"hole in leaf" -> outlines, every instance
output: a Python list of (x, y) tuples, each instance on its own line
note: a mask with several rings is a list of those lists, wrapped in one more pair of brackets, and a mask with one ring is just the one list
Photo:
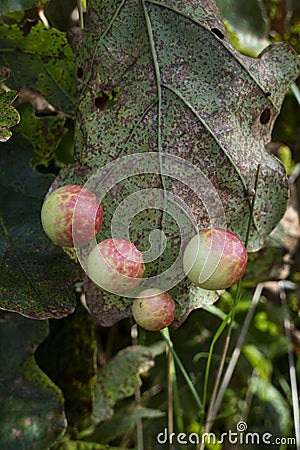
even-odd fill
[(221, 39), (224, 39), (224, 35), (221, 30), (220, 30), (217, 28), (212, 28), (211, 31), (213, 33), (218, 37)]
[(83, 71), (82, 67), (79, 67), (77, 71), (77, 75), (78, 79), (82, 79), (83, 77)]
[(271, 94), (270, 92), (266, 92), (265, 94), (268, 98), (269, 96), (270, 98)]
[(101, 92), (95, 99), (94, 104), (95, 102), (95, 106), (101, 110), (105, 110), (107, 106), (109, 100), (109, 96), (103, 92)]
[(100, 109), (100, 110), (104, 110), (112, 107), (118, 100), (119, 96), (119, 92), (118, 88), (113, 88), (112, 91), (107, 93), (103, 91), (99, 92), (94, 101), (96, 107)]
[(271, 116), (271, 112), (269, 108), (266, 108), (261, 114), (260, 119), (260, 123), (263, 125), (267, 124), (269, 121)]

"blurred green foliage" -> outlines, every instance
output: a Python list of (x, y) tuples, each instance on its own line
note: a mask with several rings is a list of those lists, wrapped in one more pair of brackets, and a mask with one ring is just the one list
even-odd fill
[[(141, 429), (145, 448), (153, 450), (162, 448), (157, 441), (157, 435), (167, 427), (168, 399), (168, 363), (160, 335), (139, 330), (137, 337), (131, 335), (133, 330), (128, 318), (108, 328), (97, 326), (80, 301), (81, 284), (76, 284), (79, 270), (62, 252), (44, 241), (38, 215), (42, 199), (58, 170), (73, 161), (75, 94), (75, 68), (65, 32), (76, 22), (76, 0), (61, 2), (51, 0), (43, 11), (43, 2), (24, 0), (9, 2), (2, 0), (0, 4), (1, 22), (1, 46), (13, 51), (0, 61), (17, 72), (10, 87), (18, 91), (25, 76), (29, 88), (39, 88), (54, 108), (39, 110), (21, 91), (16, 106), (23, 120), (8, 143), (1, 145), (0, 165), (2, 180), (1, 225), (4, 239), (0, 242), (3, 253), (0, 291), (3, 309), (13, 310), (16, 306), (25, 316), (35, 309), (41, 319), (50, 311), (53, 318), (62, 306), (67, 317), (49, 320), (35, 320), (5, 311), (0, 316), (0, 341), (1, 375), (0, 379), (1, 427), (0, 447), (6, 450), (32, 449), (75, 450), (91, 450), (137, 448), (137, 436)], [(236, 431), (236, 424), (241, 420), (246, 421), (249, 432), (268, 433), (282, 437), (295, 436), (289, 354), (284, 325), (285, 318), (279, 294), (277, 280), (286, 252), (285, 247), (277, 242), (265, 248), (265, 255), (252, 253), (236, 311), (226, 365), (233, 352), (252, 301), (253, 293), (257, 282), (268, 281), (254, 313), (241, 354), (212, 431), (218, 436), (229, 430)], [(270, 41), (288, 40), (300, 54), (300, 1), (260, 0), (219, 0), (219, 4), (229, 35), (237, 49), (251, 56), (257, 55)], [(181, 327), (171, 333), (173, 345), (202, 399), (205, 369), (211, 343), (219, 326), (235, 304), (237, 289), (236, 285), (223, 294), (215, 306), (193, 311)], [(299, 105), (291, 92), (286, 98), (272, 134), (272, 141), (280, 144), (278, 155), (291, 176), (300, 160)], [(203, 419), (179, 369), (173, 376), (173, 391), (175, 432), (203, 433)], [(300, 252), (295, 250), (289, 262), (291, 289), (286, 291), (296, 378), (300, 380)], [(226, 328), (214, 347), (208, 389), (208, 402), (211, 396), (226, 340)], [(20, 263), (23, 259), (32, 261), (34, 253), (40, 263), (34, 267), (35, 279)], [(41, 51), (47, 48), (47, 37), (57, 35), (57, 46), (51, 49), (51, 61)], [(52, 27), (46, 29), (39, 19), (40, 7)], [(287, 445), (273, 445), (273, 449), (290, 450), (296, 447)], [(37, 69), (36, 78), (26, 69), (32, 65)], [(215, 450), (223, 449), (220, 443), (206, 447)], [(26, 290), (20, 288), (19, 279), (26, 280)], [(28, 223), (34, 223), (34, 233), (28, 233)], [(241, 449), (256, 449), (255, 445), (240, 445)], [(38, 52), (29, 55), (32, 44)], [(63, 71), (65, 84), (59, 82)], [(57, 58), (62, 50), (64, 58)], [(14, 198), (9, 206), (7, 198)], [(185, 449), (196, 447), (188, 444)], [(49, 276), (54, 282), (47, 282)]]

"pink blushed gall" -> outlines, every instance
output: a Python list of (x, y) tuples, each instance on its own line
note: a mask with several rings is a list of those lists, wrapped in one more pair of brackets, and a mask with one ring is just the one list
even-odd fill
[(111, 238), (101, 242), (92, 249), (87, 259), (87, 275), (96, 285), (104, 290), (121, 296), (125, 296), (131, 292), (140, 282), (143, 276), (145, 268), (142, 253), (136, 248), (134, 244), (126, 240), (118, 238)]
[(55, 190), (46, 197), (43, 204), (41, 212), (41, 220), (43, 228), (45, 232), (55, 245), (70, 247), (76, 245), (84, 245), (92, 240), (100, 230), (102, 223), (102, 210), (99, 202), (95, 194), (83, 187), (78, 185), (66, 185)]
[(247, 261), (247, 252), (243, 243), (238, 237), (228, 230), (220, 228), (208, 228), (210, 229), (200, 231), (197, 235), (192, 238), (185, 249), (183, 257), (183, 267), (186, 275), (192, 283), (199, 287), (210, 290), (222, 290), (227, 288), (236, 283), (243, 275), (246, 269)]
[(134, 300), (132, 307), (132, 315), (138, 325), (147, 330), (152, 331), (157, 331), (167, 327), (173, 322), (175, 316), (176, 308), (175, 303), (171, 296), (167, 293), (155, 288), (151, 288), (143, 291), (139, 294), (139, 297)]

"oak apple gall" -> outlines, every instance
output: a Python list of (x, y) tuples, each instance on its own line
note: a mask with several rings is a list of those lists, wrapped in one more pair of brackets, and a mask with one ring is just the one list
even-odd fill
[(228, 230), (220, 228), (211, 228), (201, 231), (190, 240), (186, 247), (183, 257), (183, 267), (186, 275), (192, 283), (199, 287), (210, 290), (222, 290), (227, 288), (236, 283), (243, 275), (245, 271), (247, 263), (247, 251), (242, 241), (234, 234)]

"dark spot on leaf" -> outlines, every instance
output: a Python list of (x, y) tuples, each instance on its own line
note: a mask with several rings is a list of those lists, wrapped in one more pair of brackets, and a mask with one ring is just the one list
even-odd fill
[(271, 94), (270, 92), (266, 92), (265, 94), (268, 98), (269, 96), (270, 98)]
[(103, 92), (101, 92), (95, 99), (95, 106), (101, 110), (105, 110), (107, 106), (109, 98), (108, 95)]
[(82, 67), (79, 67), (77, 71), (77, 76), (79, 80), (83, 78), (83, 71)]
[(270, 119), (271, 113), (269, 108), (266, 108), (261, 114), (260, 118), (260, 122), (263, 126), (264, 125), (268, 123)]
[(101, 110), (104, 110), (112, 107), (118, 100), (119, 96), (119, 92), (118, 88), (113, 88), (112, 91), (108, 92), (107, 93), (103, 91), (99, 92), (97, 96), (95, 98), (95, 106)]
[(213, 33), (218, 37), (221, 39), (224, 39), (224, 33), (223, 35), (222, 31), (217, 28), (213, 28), (211, 29), (212, 33)]

